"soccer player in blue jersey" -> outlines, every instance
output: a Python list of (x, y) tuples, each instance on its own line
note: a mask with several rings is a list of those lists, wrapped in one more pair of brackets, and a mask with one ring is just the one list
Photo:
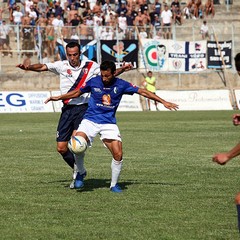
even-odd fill
[[(76, 42), (69, 42), (66, 46), (66, 50), (67, 60), (53, 62), (53, 63), (40, 64), (40, 63), (29, 65), (29, 63), (18, 64), (17, 67), (24, 70), (39, 72), (46, 71), (50, 71), (55, 74), (59, 75), (60, 81), (60, 90), (62, 94), (66, 93), (75, 89), (79, 88), (83, 85), (91, 78), (100, 74), (100, 66), (96, 62), (86, 59), (80, 60), (81, 51), (80, 50), (80, 45)], [(75, 167), (75, 157), (72, 152), (70, 152), (67, 145), (72, 135), (74, 135), (78, 127), (87, 108), (89, 98), (89, 94), (84, 94), (79, 97), (73, 99), (69, 98), (64, 101), (61, 115), (59, 121), (57, 129), (57, 150), (61, 155), (67, 164), (73, 169), (75, 168), (73, 175), (73, 180), (70, 185), (70, 189), (74, 187), (75, 178), (78, 172), (80, 171), (80, 175), (85, 176), (86, 172), (82, 162), (80, 170)], [(120, 74), (133, 68), (130, 64), (124, 64), (122, 68), (117, 69), (116, 75)]]
[[(110, 189), (113, 192), (121, 192), (121, 190), (117, 183), (121, 171), (123, 159), (122, 144), (120, 132), (116, 123), (116, 119), (115, 115), (123, 94), (129, 94), (131, 95), (135, 93), (151, 99), (163, 104), (167, 108), (170, 110), (178, 110), (178, 105), (166, 101), (149, 91), (135, 86), (128, 82), (119, 78), (115, 77), (116, 67), (114, 62), (110, 61), (104, 61), (100, 66), (101, 75), (90, 79), (85, 85), (80, 88), (59, 96), (53, 96), (47, 99), (45, 102), (63, 100), (78, 97), (86, 93), (91, 93), (89, 101), (88, 108), (78, 129), (76, 135), (84, 137), (90, 147), (97, 134), (100, 134), (100, 138), (113, 156), (111, 165), (112, 173)], [(75, 188), (79, 188), (83, 187), (83, 179), (78, 177), (75, 183)], [(85, 154), (85, 152), (77, 156), (83, 159)], [(78, 161), (76, 159), (76, 165), (80, 168)]]

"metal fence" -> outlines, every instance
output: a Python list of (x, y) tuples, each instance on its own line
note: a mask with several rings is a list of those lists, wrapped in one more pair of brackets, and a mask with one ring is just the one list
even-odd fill
[[(87, 39), (91, 40), (94, 39), (98, 41), (105, 40), (139, 39), (140, 35), (142, 37), (157, 39), (164, 39), (164, 29), (146, 26), (144, 27), (129, 27), (123, 30), (119, 27), (115, 28), (105, 26), (89, 27), (81, 24), (80, 26), (76, 27), (65, 26), (61, 28), (46, 27), (15, 25), (9, 25), (9, 42), (4, 45), (4, 49), (0, 50), (0, 71), (22, 62), (24, 57), (30, 57), (32, 62), (42, 62), (43, 58), (47, 56), (52, 61), (57, 59), (56, 39), (72, 39), (80, 41), (83, 39)], [(240, 28), (239, 24), (229, 23), (213, 23), (208, 25), (210, 40), (216, 40), (220, 41), (233, 40), (233, 56), (240, 51)], [(170, 38), (174, 40), (183, 41), (194, 41), (203, 39), (200, 33), (200, 22), (197, 23), (190, 26), (180, 25), (172, 25)]]

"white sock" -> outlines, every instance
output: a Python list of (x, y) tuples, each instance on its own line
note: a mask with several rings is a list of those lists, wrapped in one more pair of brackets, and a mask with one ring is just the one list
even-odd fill
[(122, 166), (123, 160), (119, 161), (117, 161), (114, 159), (112, 159), (111, 167), (112, 171), (112, 175), (110, 188), (115, 186), (117, 184), (119, 176), (120, 176), (120, 174)]
[(73, 176), (74, 181), (76, 178), (76, 177), (78, 170), (76, 163), (74, 163)]
[(86, 172), (86, 170), (84, 166), (84, 159), (85, 153), (82, 153), (77, 155), (75, 154), (74, 153), (75, 160), (78, 170), (78, 171), (80, 174), (80, 175)]

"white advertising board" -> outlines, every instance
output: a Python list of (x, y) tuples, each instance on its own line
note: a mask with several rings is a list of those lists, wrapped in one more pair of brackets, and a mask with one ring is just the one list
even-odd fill
[[(63, 102), (61, 101), (52, 101), (54, 112), (61, 112), (61, 108), (63, 107)], [(57, 96), (61, 95), (61, 92), (59, 91), (51, 91), (51, 96)], [(50, 104), (49, 102), (48, 104)]]
[[(179, 110), (231, 110), (233, 109), (230, 101), (229, 91), (227, 90), (210, 90), (188, 91), (169, 91), (157, 90), (156, 94), (165, 100), (168, 101), (175, 103), (179, 105)], [(167, 110), (162, 104), (158, 104), (160, 110)], [(152, 101), (151, 105), (151, 109), (154, 111), (155, 107)]]
[(234, 90), (235, 95), (238, 109), (240, 109), (240, 90)]
[(50, 96), (50, 92), (46, 91), (27, 92), (19, 91), (2, 91), (4, 92), (0, 92), (0, 113), (10, 113), (31, 112), (53, 112), (53, 109), (52, 104), (45, 104), (44, 101)]
[(140, 101), (139, 95), (137, 94), (133, 94), (135, 95), (123, 95), (123, 96), (120, 103), (117, 111), (142, 111), (142, 107)]

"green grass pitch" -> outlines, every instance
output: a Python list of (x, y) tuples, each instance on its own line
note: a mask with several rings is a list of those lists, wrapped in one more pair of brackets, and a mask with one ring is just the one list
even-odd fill
[(93, 147), (87, 151), (85, 164), (88, 172), (84, 189), (80, 191), (68, 189), (71, 179), (71, 171), (56, 152), (55, 133), (57, 122), (59, 117), (59, 113), (29, 114), (0, 114), (0, 148), (1, 152), (0, 169), (0, 229), (1, 239), (45, 239), (114, 240), (201, 240), (206, 239), (231, 240), (239, 238), (237, 227), (237, 217), (234, 196), (240, 189), (240, 160), (236, 158), (223, 167), (215, 164), (210, 160), (213, 154), (220, 151), (226, 151), (233, 147), (239, 141), (240, 129), (232, 125), (231, 118), (235, 111), (223, 111), (173, 112), (121, 112), (117, 114), (118, 123), (123, 139), (124, 163), (119, 184), (124, 190), (121, 195), (109, 192), (111, 155), (97, 137), (94, 142)]

